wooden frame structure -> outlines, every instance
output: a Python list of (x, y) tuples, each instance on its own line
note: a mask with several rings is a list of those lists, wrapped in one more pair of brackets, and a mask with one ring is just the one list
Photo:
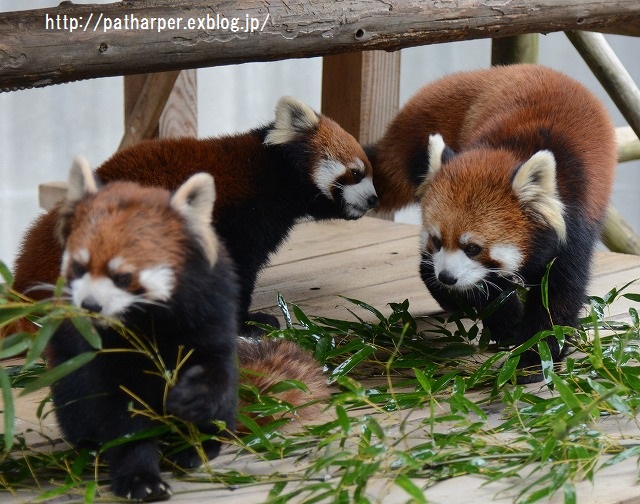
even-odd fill
[[(324, 55), (322, 111), (335, 119), (364, 144), (377, 140), (399, 106), (400, 53), (377, 51), (467, 39), (494, 38), (492, 63), (537, 60), (537, 48), (525, 34), (572, 30), (586, 30), (640, 36), (640, 1), (631, 0), (542, 0), (508, 2), (463, 0), (454, 4), (432, 0), (418, 3), (405, 0), (288, 1), (237, 0), (223, 4), (206, 0), (133, 0), (101, 5), (79, 5), (64, 1), (56, 8), (0, 13), (0, 91), (44, 86), (81, 79), (118, 75), (132, 75), (125, 79), (125, 130), (120, 149), (152, 136), (192, 135), (196, 134), (195, 73), (178, 71), (206, 66)], [(601, 34), (576, 31), (567, 33), (631, 126), (620, 133), (620, 160), (640, 158), (640, 92), (610, 49)], [(611, 250), (640, 254), (640, 238), (611, 208), (602, 239)], [(59, 197), (59, 185), (42, 187), (41, 202), (48, 206)], [(138, 75), (141, 71), (158, 73)]]

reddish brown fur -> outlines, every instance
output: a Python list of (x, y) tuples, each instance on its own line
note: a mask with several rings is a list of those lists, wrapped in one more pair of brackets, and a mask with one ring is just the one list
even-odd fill
[[(265, 339), (251, 342), (241, 339), (238, 345), (238, 356), (240, 369), (244, 371), (241, 376), (241, 381), (255, 386), (260, 392), (264, 392), (273, 385), (285, 380), (296, 380), (304, 383), (308, 388), (308, 392), (295, 388), (274, 395), (283, 401), (298, 407), (315, 400), (326, 400), (329, 396), (329, 391), (321, 367), (309, 353), (293, 342), (280, 339)], [(297, 410), (296, 418), (300, 420), (309, 420), (317, 417), (322, 408), (321, 404), (315, 403)], [(263, 424), (273, 419), (269, 418), (257, 418), (258, 423)]]
[[(612, 160), (616, 159), (613, 129), (605, 107), (582, 85), (562, 74), (544, 67), (532, 65), (515, 65), (452, 75), (425, 86), (410, 99), (389, 126), (384, 136), (375, 147), (374, 181), (380, 200), (380, 209), (387, 210), (399, 208), (415, 201), (415, 187), (404, 168), (418, 148), (427, 149), (430, 134), (439, 133), (454, 151), (463, 150), (490, 133), (494, 145), (518, 132), (524, 140), (516, 153), (521, 163), (535, 152), (534, 143), (537, 129), (552, 126), (569, 140), (571, 152), (580, 157), (585, 167), (584, 176), (591, 181), (582, 205), (589, 218), (596, 221), (602, 218), (609, 198), (609, 191), (600, 189), (610, 187), (613, 177)], [(566, 178), (559, 178), (559, 192), (563, 201), (572, 188), (565, 185)], [(585, 118), (585, 109), (593, 115)]]
[[(90, 249), (91, 255), (87, 270), (94, 275), (108, 277), (110, 273), (108, 263), (115, 257), (121, 257), (129, 272), (138, 272), (151, 266), (160, 264), (168, 266), (174, 271), (180, 271), (184, 268), (186, 238), (183, 219), (169, 206), (170, 192), (159, 188), (144, 188), (129, 182), (115, 182), (106, 186), (94, 196), (86, 197), (77, 204), (69, 225), (73, 232), (69, 237), (66, 246), (71, 255), (84, 248)], [(137, 277), (129, 289), (135, 292)], [(118, 231), (127, 229), (126, 233)]]
[(322, 115), (317, 131), (311, 142), (316, 155), (316, 160), (328, 155), (348, 167), (352, 165), (355, 159), (359, 159), (363, 162), (365, 169), (365, 175), (369, 176), (372, 172), (371, 164), (362, 147), (351, 135), (336, 135), (335, 132), (340, 126), (333, 120)]
[[(478, 261), (486, 264), (490, 262), (488, 253), (491, 245), (508, 243), (518, 248), (525, 258), (529, 255), (530, 247), (531, 225), (511, 189), (511, 168), (519, 164), (514, 155), (508, 151), (485, 149), (461, 154), (456, 157), (456, 170), (441, 170), (430, 184), (423, 202), (423, 221), (428, 229), (429, 223), (438, 223), (444, 248), (452, 250), (460, 248), (458, 240), (465, 232), (484, 239), (483, 253), (476, 257)], [(468, 192), (463, 188), (474, 188)], [(508, 168), (498, 172), (498, 168)]]
[[(198, 172), (206, 172), (213, 175), (216, 183), (216, 198), (214, 210), (214, 222), (220, 209), (238, 205), (256, 198), (260, 188), (255, 176), (269, 177), (263, 167), (268, 164), (261, 134), (255, 131), (242, 134), (201, 140), (192, 138), (167, 139), (142, 142), (128, 149), (118, 152), (97, 169), (97, 175), (105, 183), (117, 180), (136, 182), (145, 186), (158, 186), (173, 192), (189, 177)], [(59, 208), (55, 208), (36, 220), (25, 235), (14, 269), (14, 289), (19, 292), (28, 292), (33, 299), (44, 299), (50, 295), (49, 291), (40, 289), (28, 290), (38, 284), (55, 284), (58, 277), (62, 251), (55, 237), (55, 231)], [(363, 161), (368, 174), (372, 173), (371, 166), (361, 146), (335, 122), (324, 116), (320, 116), (317, 129), (307, 147), (312, 151), (311, 165), (328, 154), (350, 166), (356, 157)], [(152, 172), (146, 168), (150, 166), (158, 167)]]

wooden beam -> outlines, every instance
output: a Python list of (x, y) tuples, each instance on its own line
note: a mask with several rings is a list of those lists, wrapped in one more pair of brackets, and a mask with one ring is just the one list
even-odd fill
[(332, 0), (272, 2), (261, 0), (238, 0), (220, 3), (210, 0), (177, 0), (172, 2), (118, 2), (100, 5), (62, 3), (57, 7), (0, 14), (0, 89), (7, 90), (42, 86), (81, 79), (259, 61), (316, 56), (376, 49), (395, 50), (405, 47), (468, 39), (491, 38), (538, 32), (544, 33), (566, 30), (611, 30), (621, 26), (639, 26), (640, 4), (637, 0), (518, 0), (506, 2), (463, 0), (455, 2), (396, 0), (347, 0), (336, 2)]

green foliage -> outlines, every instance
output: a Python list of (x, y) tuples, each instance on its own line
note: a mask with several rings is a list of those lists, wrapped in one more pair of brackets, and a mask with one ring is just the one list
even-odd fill
[[(269, 503), (301, 502), (372, 503), (371, 485), (382, 479), (406, 493), (406, 502), (428, 502), (428, 487), (442, 480), (469, 474), (507, 483), (514, 501), (523, 504), (544, 501), (557, 493), (567, 504), (576, 503), (575, 482), (596, 479), (600, 470), (640, 456), (640, 436), (623, 438), (598, 430), (597, 419), (615, 414), (634, 422), (640, 403), (640, 321), (636, 307), (629, 308), (629, 322), (605, 320), (610, 304), (620, 297), (638, 303), (640, 295), (627, 292), (631, 283), (589, 300), (591, 309), (579, 328), (552, 327), (518, 348), (491, 348), (480, 320), (495, 310), (497, 304), (480, 313), (462, 305), (460, 313), (417, 319), (410, 314), (408, 301), (390, 304), (384, 312), (359, 300), (342, 298), (350, 319), (342, 320), (307, 315), (297, 306), (278, 299), (287, 324), (282, 330), (270, 330), (269, 337), (292, 339), (310, 351), (325, 367), (333, 392), (321, 421), (285, 429), (284, 412), (295, 416), (296, 408), (273, 395), (281, 391), (307, 388), (301, 382), (285, 381), (262, 393), (250, 385), (242, 385), (241, 394), (247, 403), (238, 415), (247, 433), (228, 441), (235, 446), (242, 470), (232, 464), (176, 477), (230, 488), (269, 484)], [(31, 303), (6, 290), (0, 298), (0, 327), (26, 315), (42, 326), (36, 335), (16, 334), (3, 341), (0, 356), (8, 358), (26, 353), (25, 364), (0, 368), (3, 403), (4, 433), (0, 450), (0, 486), (13, 492), (44, 485), (40, 498), (47, 499), (71, 492), (87, 503), (96, 499), (104, 472), (99, 460), (106, 446), (94, 453), (53, 444), (36, 452), (13, 429), (13, 391), (20, 386), (23, 394), (44, 387), (93, 357), (95, 353), (81, 355), (62, 369), (47, 371), (39, 359), (48, 339), (62, 319), (71, 318), (98, 353), (102, 351), (96, 333), (80, 312), (57, 302)], [(155, 417), (158, 428), (111, 442), (110, 446), (149, 436), (162, 435), (166, 455), (206, 439), (190, 425), (143, 408), (135, 413)], [(519, 355), (529, 348), (536, 348), (541, 356), (545, 381), (538, 389), (515, 384)], [(554, 337), (561, 342), (575, 331), (575, 350), (561, 366), (553, 364), (545, 338)], [(122, 329), (138, 351), (149, 353), (170, 387), (175, 377), (152, 349)], [(488, 414), (499, 406), (502, 412), (500, 419)], [(270, 466), (271, 462), (285, 459), (292, 463)], [(277, 469), (250, 471), (255, 465)], [(265, 425), (256, 419), (277, 418)], [(508, 291), (497, 303), (518, 292)]]

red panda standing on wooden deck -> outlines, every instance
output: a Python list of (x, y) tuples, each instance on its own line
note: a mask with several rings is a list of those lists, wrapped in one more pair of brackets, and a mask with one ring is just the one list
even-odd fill
[[(495, 341), (523, 344), (540, 330), (549, 328), (551, 323), (576, 327), (588, 280), (592, 255), (600, 233), (610, 195), (617, 159), (613, 126), (604, 106), (582, 85), (561, 73), (537, 65), (516, 65), (451, 75), (422, 88), (410, 99), (390, 125), (384, 137), (368, 152), (374, 168), (374, 181), (383, 210), (399, 208), (415, 201), (418, 185), (423, 224), (420, 274), (431, 293), (444, 309), (455, 309), (457, 296), (481, 311), (516, 279), (530, 288), (524, 305), (512, 294), (499, 310), (483, 321)], [(547, 265), (554, 260), (548, 283), (550, 314), (543, 307), (540, 285)], [(540, 367), (540, 357), (532, 350), (521, 356), (520, 367)], [(564, 354), (555, 338), (547, 339), (555, 361)], [(519, 378), (522, 383), (541, 380), (540, 372)]]
[[(257, 275), (285, 239), (297, 220), (308, 217), (315, 219), (357, 219), (377, 204), (378, 199), (372, 181), (371, 166), (363, 150), (356, 140), (331, 119), (316, 113), (307, 105), (286, 96), (277, 103), (275, 122), (243, 134), (201, 140), (188, 138), (146, 141), (117, 153), (97, 169), (97, 176), (104, 182), (127, 181), (174, 190), (190, 176), (198, 172), (207, 172), (215, 177), (218, 195), (213, 214), (213, 224), (236, 265), (241, 285), (239, 323), (254, 320), (277, 325), (277, 319), (269, 315), (248, 313)], [(38, 219), (27, 232), (16, 260), (14, 289), (39, 300), (50, 293), (37, 287), (43, 284), (55, 284), (62, 251), (53, 234), (58, 211), (54, 209)], [(244, 325), (240, 329), (251, 332), (250, 328)]]
[[(231, 432), (236, 423), (238, 377), (236, 351), (240, 367), (253, 371), (243, 379), (264, 392), (272, 383), (289, 378), (307, 383), (308, 391), (286, 391), (281, 398), (297, 407), (328, 395), (319, 364), (295, 343), (282, 340), (237, 339), (237, 302), (239, 290), (233, 266), (223, 244), (219, 242), (210, 224), (215, 194), (212, 176), (202, 173), (193, 175), (172, 194), (163, 189), (143, 187), (132, 182), (114, 182), (100, 188), (86, 162), (77, 161), (71, 173), (68, 197), (59, 210), (58, 235), (63, 248), (61, 272), (66, 281), (66, 290), (74, 304), (104, 317), (92, 319), (102, 345), (91, 361), (51, 386), (56, 415), (64, 437), (73, 444), (101, 444), (161, 425), (151, 416), (130, 411), (151, 409), (158, 415), (170, 414), (196, 424), (202, 433), (219, 434), (213, 420), (224, 421)], [(108, 448), (104, 455), (110, 467), (112, 491), (118, 496), (147, 501), (169, 499), (172, 490), (159, 474), (158, 439), (148, 437)], [(56, 367), (81, 354), (95, 351), (68, 319), (55, 332), (47, 347), (48, 366)], [(175, 465), (190, 468), (203, 462), (193, 447), (170, 455)], [(105, 318), (118, 319), (148, 349), (145, 354)], [(219, 453), (220, 441), (203, 441), (204, 454), (211, 459)], [(178, 376), (170, 387), (167, 378), (170, 371)], [(318, 409), (306, 411), (298, 410), (303, 418)]]

